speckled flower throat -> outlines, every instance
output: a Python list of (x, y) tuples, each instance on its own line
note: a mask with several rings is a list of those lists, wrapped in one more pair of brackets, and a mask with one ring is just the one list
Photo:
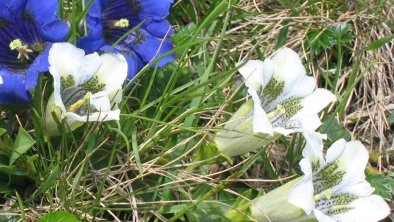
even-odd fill
[(286, 122), (300, 110), (302, 109), (301, 102), (302, 98), (294, 98), (290, 97), (286, 98), (286, 97), (283, 93), (285, 82), (278, 77), (274, 75), (270, 80), (266, 86), (261, 91), (259, 96), (261, 101), (261, 105), (263, 109), (267, 112), (267, 116), (271, 123), (275, 127), (285, 126)]
[(66, 78), (61, 77), (61, 99), (63, 100), (66, 110), (67, 111), (76, 113), (79, 115), (85, 115), (89, 112), (96, 111), (94, 107), (90, 106), (89, 101), (90, 98), (93, 94), (103, 90), (105, 85), (99, 82), (97, 76), (93, 77), (86, 82), (80, 85), (76, 86), (75, 81), (71, 75)]
[(340, 184), (343, 177), (345, 173), (340, 168), (337, 162), (333, 162), (326, 165), (319, 171), (313, 174), (314, 200), (315, 200), (316, 208), (321, 211), (328, 216), (332, 216), (337, 214), (344, 213), (352, 209), (349, 205), (352, 202), (357, 198), (354, 195), (346, 193), (333, 193), (332, 188)]

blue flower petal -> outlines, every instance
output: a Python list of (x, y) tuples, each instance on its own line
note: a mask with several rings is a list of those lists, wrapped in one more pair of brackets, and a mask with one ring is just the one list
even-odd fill
[(56, 42), (59, 41), (63, 41), (67, 37), (68, 31), (68, 25), (59, 19), (57, 14), (58, 10), (58, 0), (28, 0), (26, 4), (26, 10), (35, 18), (36, 26), (41, 35), (48, 41)]
[[(164, 54), (173, 49), (173, 46), (170, 39), (168, 38), (163, 39), (159, 39), (153, 36), (141, 28), (139, 31), (143, 34), (144, 38), (141, 42), (135, 43), (136, 39), (135, 38), (135, 34), (130, 34), (121, 44), (125, 46), (129, 46), (131, 50), (135, 51), (140, 58), (141, 58), (143, 62), (148, 63)], [(171, 54), (163, 58), (157, 63), (159, 67), (163, 66), (172, 61), (176, 59), (175, 55)]]
[(43, 72), (45, 72), (49, 70), (49, 63), (48, 61), (49, 51), (52, 45), (52, 43), (51, 43), (47, 45), (46, 46), (41, 54), (37, 56), (33, 63), (31, 65), (28, 69), (26, 75), (26, 81), (25, 88), (28, 89), (34, 88), (36, 86), (39, 74)]
[(139, 15), (140, 20), (147, 19), (160, 20), (164, 19), (168, 16), (170, 7), (173, 2), (173, 0), (140, 0), (141, 8)]
[(7, 1), (0, 1), (0, 19), (1, 19), (0, 21), (0, 25), (2, 25), (1, 22), (2, 22), (1, 20), (8, 19), (12, 19), (13, 15), (12, 11), (10, 11), (9, 7), (8, 9)]
[(0, 8), (2, 12), (5, 8), (7, 8), (13, 12), (14, 14), (18, 14), (23, 11), (24, 8), (26, 4), (27, 0), (4, 0), (0, 2)]
[(88, 31), (88, 35), (79, 39), (77, 42), (77, 46), (83, 49), (88, 53), (92, 53), (96, 51), (102, 46), (105, 44), (103, 36), (103, 27), (101, 15), (101, 7), (99, 1), (95, 1), (91, 6), (89, 10), (88, 16), (86, 20), (87, 25), (89, 30)]
[(128, 64), (128, 73), (127, 80), (129, 80), (133, 79), (138, 72), (142, 69), (144, 65), (143, 64), (139, 57), (137, 56), (133, 53), (123, 53), (124, 56)]
[(0, 69), (0, 79), (1, 77), (0, 86), (0, 104), (21, 103), (26, 103), (30, 101), (31, 97), (30, 93), (25, 89), (25, 77), (24, 75), (16, 74), (10, 74), (8, 70)]
[(152, 21), (144, 23), (143, 26), (150, 34), (154, 36), (159, 38), (163, 38), (171, 36), (174, 32), (174, 31), (169, 22), (167, 21), (169, 20), (163, 20), (159, 21)]
[[(96, 0), (88, 11), (87, 24), (89, 32), (87, 36), (80, 38), (77, 45), (88, 53), (91, 53), (97, 50), (115, 52), (115, 50), (125, 56), (129, 66), (128, 75), (128, 79), (132, 79), (143, 66), (173, 49), (173, 46), (169, 38), (174, 31), (169, 23), (165, 18), (168, 16), (170, 7), (174, 0)], [(144, 21), (140, 29), (130, 34), (111, 50), (110, 46), (113, 44), (130, 29), (134, 27)], [(128, 19), (130, 24), (128, 28), (111, 27), (110, 23), (123, 18)], [(162, 66), (176, 59), (175, 55), (171, 54), (157, 62), (157, 66)]]

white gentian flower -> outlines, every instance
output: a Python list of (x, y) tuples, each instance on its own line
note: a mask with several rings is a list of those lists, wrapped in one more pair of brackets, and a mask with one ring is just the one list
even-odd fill
[(343, 221), (366, 222), (378, 221), (384, 218), (390, 213), (390, 209), (386, 202), (379, 195), (373, 195), (374, 189), (365, 179), (364, 171), (369, 158), (368, 153), (364, 146), (358, 141), (347, 142), (343, 139), (338, 140), (328, 149), (325, 158), (323, 155), (323, 145), (321, 136), (315, 133), (304, 133), (307, 143), (303, 151), (303, 158), (300, 163), (301, 168), (305, 175), (292, 189), (289, 194), (289, 202), (303, 209), (307, 215), (313, 213), (318, 221), (325, 222)]
[(325, 158), (323, 154), (323, 135), (316, 133), (304, 133), (306, 140), (306, 145), (303, 151), (304, 158), (300, 161), (301, 169), (305, 175), (297, 178), (273, 190), (268, 193), (253, 200), (250, 204), (249, 208), (252, 217), (259, 222), (278, 221), (306, 222), (310, 221), (331, 222), (371, 222), (378, 221), (389, 215), (390, 211), (389, 207), (382, 197), (372, 194), (374, 190), (371, 186), (365, 179), (364, 171), (368, 160), (368, 153), (364, 146), (358, 141), (347, 142), (342, 139), (337, 141), (328, 149)]
[(238, 70), (245, 79), (245, 84), (248, 88), (248, 92), (252, 98), (252, 102), (248, 102), (239, 109), (224, 127), (224, 129), (219, 131), (215, 138), (215, 142), (220, 153), (226, 156), (240, 155), (246, 153), (264, 145), (272, 141), (279, 135), (287, 135), (294, 132), (314, 131), (322, 124), (317, 114), (330, 103), (335, 101), (336, 97), (330, 92), (324, 89), (316, 89), (316, 82), (314, 78), (306, 75), (305, 69), (297, 53), (288, 48), (282, 48), (275, 53), (272, 58), (268, 58), (263, 61), (255, 60), (250, 60)]
[(46, 123), (47, 129), (50, 134), (58, 134), (57, 126), (52, 116), (52, 112), (60, 119), (64, 119), (72, 131), (87, 121), (98, 121), (119, 120), (120, 111), (116, 105), (121, 101), (122, 95), (122, 85), (127, 75), (127, 63), (124, 57), (119, 54), (104, 54), (100, 56), (96, 53), (85, 55), (84, 51), (68, 43), (54, 43), (49, 52), (49, 69), (54, 81), (54, 91), (49, 100), (46, 111)]

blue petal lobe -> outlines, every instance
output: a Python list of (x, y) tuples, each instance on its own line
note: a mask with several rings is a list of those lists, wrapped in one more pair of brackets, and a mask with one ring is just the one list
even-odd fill
[(26, 4), (26, 8), (29, 13), (33, 16), (37, 25), (36, 27), (40, 33), (46, 40), (54, 42), (63, 41), (67, 37), (68, 31), (68, 25), (59, 19), (57, 14), (58, 10), (58, 0), (28, 0)]
[(174, 32), (174, 31), (170, 24), (168, 20), (162, 20), (160, 21), (154, 21), (148, 22), (143, 25), (146, 30), (152, 35), (159, 38), (162, 38), (171, 36)]
[(99, 2), (95, 1), (89, 10), (89, 13), (86, 21), (87, 23), (88, 31), (88, 35), (79, 39), (77, 42), (77, 46), (83, 49), (88, 53), (92, 53), (96, 51), (102, 46), (105, 44), (103, 36), (103, 27), (101, 15), (101, 7)]
[(22, 103), (26, 103), (30, 101), (31, 97), (30, 93), (25, 89), (25, 79), (24, 75), (16, 74), (10, 74), (7, 70), (1, 69), (0, 70), (0, 79), (1, 77), (0, 86), (0, 104)]
[(27, 0), (2, 0), (0, 4), (1, 11), (6, 7), (10, 10), (15, 14), (17, 15), (21, 13), (24, 10)]
[(37, 83), (38, 77), (40, 74), (49, 70), (49, 63), (48, 61), (49, 51), (52, 45), (53, 44), (51, 44), (46, 45), (46, 46), (41, 54), (37, 56), (33, 63), (30, 66), (27, 71), (26, 76), (26, 80), (25, 87), (27, 90), (35, 87)]
[(146, 18), (146, 19), (161, 20), (167, 17), (168, 16), (170, 7), (173, 2), (173, 0), (141, 0), (140, 2), (141, 6), (141, 10), (139, 14), (139, 18), (142, 20)]
[[(138, 44), (135, 44), (135, 35), (131, 34), (124, 40), (122, 45), (130, 46), (130, 49), (135, 51), (140, 58), (141, 58), (143, 62), (148, 63), (164, 54), (173, 49), (173, 46), (170, 39), (168, 38), (163, 39), (159, 39), (153, 36), (144, 30), (140, 29), (144, 36), (144, 40)], [(160, 67), (176, 59), (175, 55), (171, 54), (159, 60), (157, 64)]]

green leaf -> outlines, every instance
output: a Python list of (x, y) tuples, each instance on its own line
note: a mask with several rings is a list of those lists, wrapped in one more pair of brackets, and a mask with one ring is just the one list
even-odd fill
[(3, 128), (0, 128), (0, 136), (1, 136), (5, 133), (8, 131)]
[(9, 135), (4, 133), (0, 139), (0, 154), (3, 154), (7, 156), (8, 157), (10, 156), (13, 150), (12, 145), (13, 147), (13, 142)]
[(204, 202), (200, 204), (194, 209), (186, 213), (189, 222), (197, 222), (204, 221), (208, 222), (223, 221), (228, 221), (224, 216), (225, 211), (226, 213), (226, 208), (223, 204), (219, 203), (209, 202)]
[[(4, 178), (0, 178), (0, 194), (7, 194), (12, 192), (12, 190), (8, 185), (6, 182), (7, 181), (1, 180)], [(0, 220), (1, 222), (1, 218)]]
[(374, 50), (381, 47), (382, 46), (387, 43), (394, 39), (394, 34), (392, 35), (386, 36), (377, 40), (374, 41), (364, 48), (363, 49), (363, 50), (368, 51), (370, 50)]
[(286, 20), (285, 25), (280, 31), (278, 39), (276, 46), (276, 49), (278, 49), (285, 45), (285, 44), (287, 41), (289, 27), (288, 24), (288, 20), (287, 22)]
[(394, 125), (394, 109), (393, 111), (389, 111), (387, 117), (388, 122), (389, 126)]
[[(18, 216), (14, 215), (0, 215), (0, 222), (17, 222), (21, 220), (22, 219)], [(11, 214), (12, 214), (12, 212), (8, 212)]]
[(13, 151), (10, 158), (10, 163), (8, 164), (12, 165), (16, 159), (17, 159), (23, 154), (29, 150), (35, 143), (35, 142), (29, 134), (22, 128), (20, 128), (16, 139), (13, 145)]
[(77, 217), (72, 214), (65, 211), (59, 211), (55, 212), (51, 212), (46, 214), (42, 217), (40, 218), (38, 222), (74, 222), (78, 222), (80, 221)]
[(321, 129), (322, 133), (325, 133), (330, 141), (335, 141), (342, 138), (349, 140), (351, 139), (351, 136), (349, 132), (344, 128), (340, 125), (336, 119), (332, 119), (332, 121), (330, 121), (331, 119), (329, 118), (324, 121), (322, 127), (321, 125)]
[(57, 179), (61, 172), (60, 169), (61, 168), (57, 165), (51, 172), (44, 182), (40, 188), (40, 192), (44, 192), (50, 188), (55, 184)]
[(385, 200), (390, 201), (392, 198), (392, 194), (394, 187), (394, 178), (387, 175), (387, 176), (379, 174), (375, 174), (377, 175), (367, 175), (367, 179), (370, 184), (375, 188), (375, 192), (374, 193), (384, 198)]

